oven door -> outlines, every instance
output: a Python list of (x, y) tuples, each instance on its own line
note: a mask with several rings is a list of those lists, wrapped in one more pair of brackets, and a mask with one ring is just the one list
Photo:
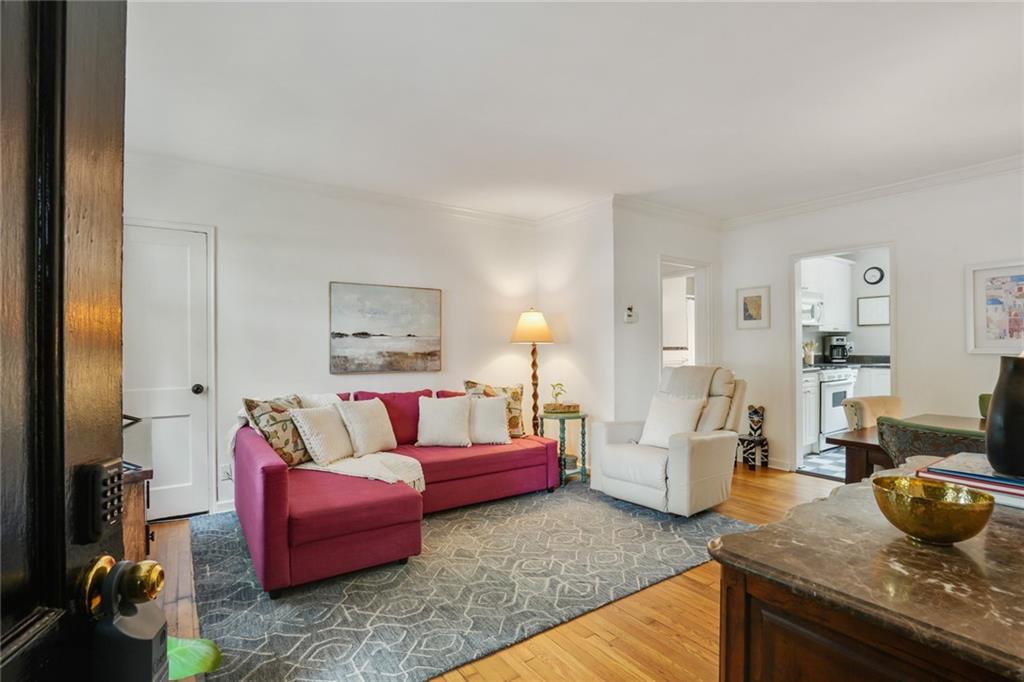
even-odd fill
[(840, 380), (838, 381), (822, 382), (820, 386), (820, 399), (821, 403), (820, 416), (820, 429), (822, 434), (828, 434), (847, 430), (848, 426), (842, 403), (846, 398), (853, 396), (855, 380)]

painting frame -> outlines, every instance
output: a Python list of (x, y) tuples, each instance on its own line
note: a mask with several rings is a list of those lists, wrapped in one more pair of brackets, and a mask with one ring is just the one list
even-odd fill
[[(989, 309), (997, 307), (988, 303), (989, 296), (987, 280), (1009, 278), (1011, 283), (1015, 281), (1019, 290), (1024, 290), (1024, 259), (1017, 259), (982, 263), (968, 264), (965, 268), (964, 279), (966, 352), (973, 354), (985, 354), (1014, 355), (1024, 352), (1024, 334), (1019, 325), (1024, 323), (1024, 318), (1020, 317), (1024, 303), (1024, 298), (1015, 306), (1016, 320), (1020, 320), (1017, 327), (1017, 332), (1021, 336), (1004, 339), (989, 338), (994, 325), (999, 325), (998, 311)], [(993, 312), (998, 319), (993, 320)], [(1000, 300), (994, 296), (992, 300)]]
[[(880, 295), (876, 296), (857, 297), (857, 327), (886, 326), (891, 326), (891, 299), (890, 295)], [(872, 302), (877, 302), (877, 305), (872, 305)], [(878, 314), (878, 318), (871, 317)]]
[[(328, 361), (330, 375), (439, 372), (443, 370), (443, 291), (438, 288), (342, 281), (330, 281), (328, 287)], [(343, 345), (364, 342), (370, 347), (356, 351)], [(355, 309), (349, 310), (345, 303)]]
[[(736, 328), (740, 330), (769, 329), (771, 322), (771, 289), (770, 285), (751, 287), (736, 289)], [(753, 304), (759, 298), (759, 308), (755, 310)]]

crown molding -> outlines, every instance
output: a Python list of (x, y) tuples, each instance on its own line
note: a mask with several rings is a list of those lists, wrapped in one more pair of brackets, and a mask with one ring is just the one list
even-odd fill
[(535, 229), (538, 221), (526, 218), (402, 196), (376, 192), (362, 189), (302, 180), (224, 166), (196, 160), (133, 149), (125, 149), (125, 164), (140, 163), (146, 166), (157, 160), (183, 165), (198, 165), (228, 174), (250, 178), (324, 196), (405, 208), (429, 211), (457, 217), (466, 220), (490, 224), (496, 223), (513, 227)]
[(613, 197), (607, 196), (596, 199), (562, 210), (539, 219), (535, 223), (539, 228), (543, 228), (563, 223), (577, 218), (584, 215), (595, 212), (599, 209), (611, 209), (613, 202)]
[(982, 177), (1018, 172), (1024, 169), (1024, 155), (1016, 155), (928, 175), (800, 203), (724, 220), (722, 224), (725, 229), (730, 230), (770, 221), (873, 199), (913, 192), (938, 186), (959, 183)]
[(622, 195), (614, 195), (614, 206), (616, 207), (687, 223), (691, 225), (717, 231), (722, 228), (722, 222), (719, 218), (693, 210), (672, 206), (632, 196)]

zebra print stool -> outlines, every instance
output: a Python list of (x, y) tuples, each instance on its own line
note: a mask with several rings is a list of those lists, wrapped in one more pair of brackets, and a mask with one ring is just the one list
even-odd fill
[(769, 459), (769, 446), (767, 438), (763, 434), (763, 427), (765, 410), (764, 406), (748, 405), (748, 418), (750, 426), (749, 435), (738, 435), (737, 449), (742, 448), (743, 461), (750, 470), (755, 470), (759, 462), (762, 467), (767, 466)]

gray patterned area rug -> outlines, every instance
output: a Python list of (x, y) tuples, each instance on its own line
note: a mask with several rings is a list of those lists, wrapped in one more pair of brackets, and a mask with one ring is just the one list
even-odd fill
[(710, 560), (705, 544), (716, 535), (752, 529), (750, 525), (710, 511), (685, 519), (615, 500), (576, 483), (550, 494), (544, 492), (428, 515), (423, 522), (423, 552), (406, 564), (378, 567), (287, 590), (272, 602), (258, 586), (236, 515), (228, 513), (192, 518), (191, 525), (197, 605), (202, 636), (216, 640), (223, 652), (222, 667), (211, 679), (276, 681), (349, 680), (385, 681), (424, 680), (493, 652)]

